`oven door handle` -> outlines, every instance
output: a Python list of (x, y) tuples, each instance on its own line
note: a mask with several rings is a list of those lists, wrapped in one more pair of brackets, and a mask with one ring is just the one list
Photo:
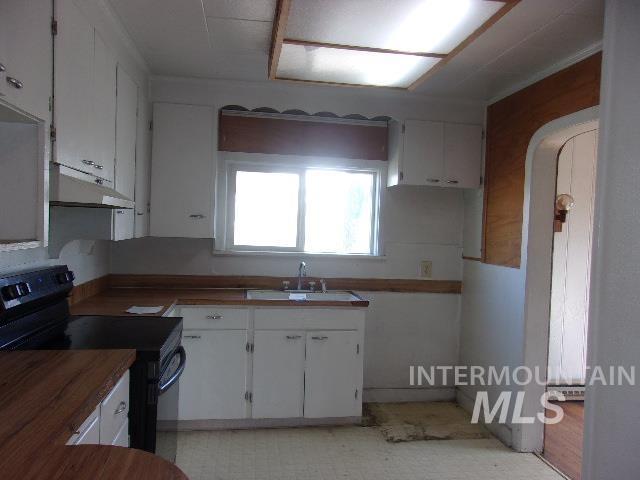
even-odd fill
[(174, 355), (177, 354), (180, 356), (180, 362), (178, 366), (172, 376), (163, 384), (159, 385), (159, 395), (161, 395), (167, 391), (178, 379), (184, 371), (186, 364), (186, 354), (185, 350), (183, 346), (180, 346), (175, 350)]

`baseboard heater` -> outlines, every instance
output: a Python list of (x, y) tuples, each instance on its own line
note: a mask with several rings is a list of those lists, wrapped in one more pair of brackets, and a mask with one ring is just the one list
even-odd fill
[(547, 390), (551, 395), (549, 400), (558, 400), (556, 394), (562, 394), (566, 401), (584, 400), (585, 390), (585, 386), (565, 385), (547, 385)]

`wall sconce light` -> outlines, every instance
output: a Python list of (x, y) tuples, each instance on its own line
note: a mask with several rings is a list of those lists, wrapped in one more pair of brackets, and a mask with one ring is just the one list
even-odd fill
[(575, 204), (574, 198), (568, 194), (561, 194), (556, 197), (555, 208), (556, 212), (555, 215), (555, 220), (561, 223), (565, 223), (566, 221), (567, 213), (572, 209)]

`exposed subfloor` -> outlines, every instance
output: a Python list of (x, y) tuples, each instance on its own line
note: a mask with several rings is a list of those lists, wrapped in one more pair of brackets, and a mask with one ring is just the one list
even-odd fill
[(417, 441), (398, 443), (387, 442), (379, 430), (373, 427), (319, 427), (198, 432), (179, 432), (177, 465), (193, 480), (425, 480), (561, 480), (561, 476), (534, 455), (513, 452), (495, 439)]
[(453, 402), (410, 402), (406, 403), (369, 403), (364, 405), (367, 418), (367, 425), (377, 427), (388, 442), (401, 442), (421, 440), (450, 440), (490, 438), (491, 436), (484, 426), (472, 423), (470, 414)]

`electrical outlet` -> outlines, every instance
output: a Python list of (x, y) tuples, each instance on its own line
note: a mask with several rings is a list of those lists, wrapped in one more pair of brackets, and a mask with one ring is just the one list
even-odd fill
[(426, 278), (431, 278), (432, 276), (432, 261), (428, 260), (425, 260), (420, 262), (420, 276)]

